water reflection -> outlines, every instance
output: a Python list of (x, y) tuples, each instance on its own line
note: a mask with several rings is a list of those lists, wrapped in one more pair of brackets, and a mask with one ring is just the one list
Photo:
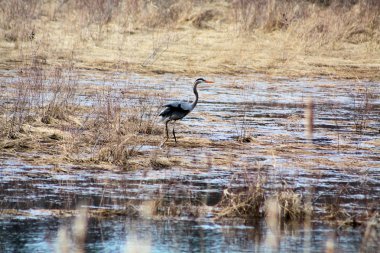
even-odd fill
[[(123, 218), (119, 218), (102, 219), (90, 218), (88, 224), (88, 231), (85, 243), (85, 252), (126, 252), (133, 249), (141, 249), (141, 244), (151, 252), (277, 252), (293, 252), (297, 251), (316, 252), (323, 252), (329, 239), (334, 241), (335, 252), (357, 252), (360, 246), (360, 230), (345, 230), (337, 234), (331, 228), (313, 223), (312, 231), (308, 231), (302, 226), (281, 227), (280, 243), (277, 249), (273, 247), (268, 239), (272, 231), (267, 228), (264, 222), (249, 226), (216, 224), (211, 221), (177, 220), (150, 220)], [(60, 219), (54, 218), (34, 219), (27, 218), (23, 219), (6, 219), (0, 220), (0, 246), (1, 252), (54, 252), (57, 248), (57, 234), (58, 228), (63, 226), (70, 227), (73, 219), (69, 218)]]

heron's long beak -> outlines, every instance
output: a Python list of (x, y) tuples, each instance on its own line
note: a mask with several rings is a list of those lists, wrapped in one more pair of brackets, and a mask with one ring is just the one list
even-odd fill
[(205, 80), (205, 83), (213, 83), (215, 82), (211, 81)]

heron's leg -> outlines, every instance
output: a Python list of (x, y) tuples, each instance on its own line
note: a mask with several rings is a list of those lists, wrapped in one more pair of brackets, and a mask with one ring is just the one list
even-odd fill
[(175, 127), (174, 129), (175, 125), (175, 120), (173, 123), (173, 135), (176, 143), (177, 141), (175, 134)]
[(168, 122), (169, 124), (170, 120), (167, 120), (165, 124), (166, 128), (166, 138), (165, 142), (169, 139), (168, 126)]

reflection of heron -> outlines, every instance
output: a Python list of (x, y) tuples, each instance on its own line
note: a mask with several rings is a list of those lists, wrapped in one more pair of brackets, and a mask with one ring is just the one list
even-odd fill
[[(162, 116), (163, 120), (165, 121), (166, 131), (166, 142), (169, 138), (168, 127), (168, 123), (171, 121), (175, 121), (183, 118), (192, 111), (195, 107), (198, 101), (198, 95), (197, 88), (198, 84), (203, 83), (214, 83), (201, 78), (199, 78), (194, 82), (193, 91), (195, 95), (195, 100), (191, 103), (190, 103), (182, 101), (173, 102), (165, 105), (163, 106), (167, 108), (158, 115)], [(175, 141), (176, 142), (177, 142), (175, 134), (174, 125), (173, 126), (173, 134)]]

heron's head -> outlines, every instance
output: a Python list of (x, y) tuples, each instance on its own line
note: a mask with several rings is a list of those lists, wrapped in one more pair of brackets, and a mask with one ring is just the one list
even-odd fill
[(195, 84), (206, 83), (214, 83), (214, 82), (206, 80), (203, 78), (198, 78), (195, 82)]

